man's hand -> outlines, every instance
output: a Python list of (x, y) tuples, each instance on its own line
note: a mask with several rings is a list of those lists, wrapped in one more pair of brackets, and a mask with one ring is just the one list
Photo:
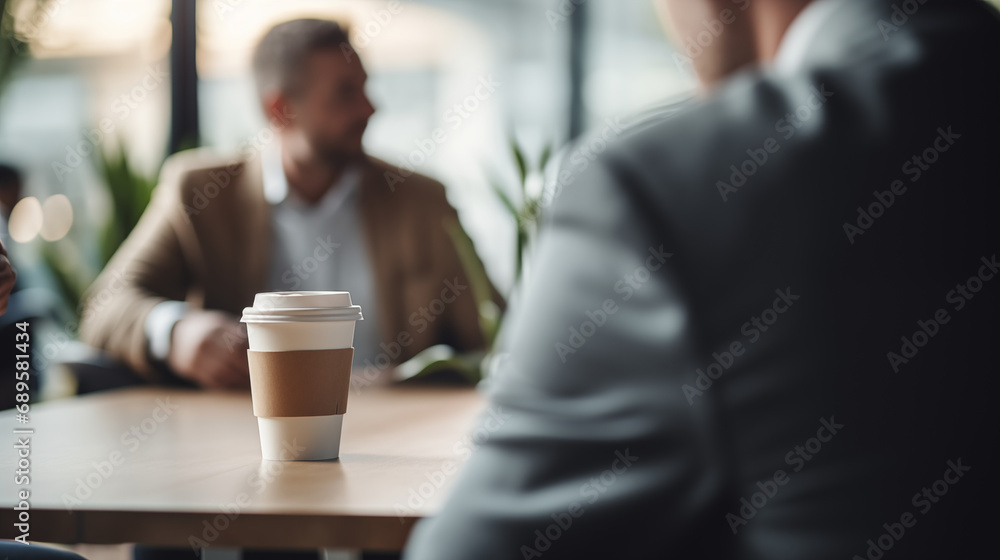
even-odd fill
[(17, 276), (8, 258), (6, 248), (0, 242), (0, 315), (6, 312), (8, 306), (9, 298), (14, 286)]
[(247, 353), (248, 341), (245, 326), (229, 314), (217, 311), (192, 311), (175, 324), (171, 336), (171, 342), (167, 363), (177, 374), (206, 388), (245, 388), (249, 386), (249, 373)]

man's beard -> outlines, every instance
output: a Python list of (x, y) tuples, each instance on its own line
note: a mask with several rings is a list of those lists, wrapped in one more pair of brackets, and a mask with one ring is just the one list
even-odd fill
[(332, 163), (343, 163), (356, 161), (362, 159), (365, 155), (363, 147), (359, 142), (357, 147), (348, 147), (342, 144), (321, 146), (317, 147), (316, 152), (319, 157), (325, 161)]
[(333, 162), (344, 162), (355, 161), (364, 157), (365, 155), (362, 139), (364, 128), (361, 131), (357, 136), (339, 139), (341, 141), (322, 143), (317, 145), (315, 149), (318, 155), (325, 160)]

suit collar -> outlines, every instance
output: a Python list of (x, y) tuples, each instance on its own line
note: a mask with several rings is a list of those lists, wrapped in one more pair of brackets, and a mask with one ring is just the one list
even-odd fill
[(240, 250), (247, 265), (248, 276), (246, 280), (248, 289), (247, 301), (252, 301), (253, 295), (267, 289), (268, 268), (271, 261), (270, 256), (272, 241), (271, 207), (265, 196), (263, 185), (262, 153), (257, 152), (246, 159), (243, 172), (244, 177), (241, 216), (237, 222), (246, 241)]
[(399, 315), (392, 312), (402, 305), (398, 298), (399, 290), (395, 288), (398, 259), (397, 249), (400, 242), (392, 233), (398, 231), (399, 219), (396, 205), (391, 204), (391, 192), (385, 182), (385, 168), (375, 159), (366, 154), (359, 164), (360, 178), (358, 189), (358, 205), (361, 216), (363, 232), (366, 239), (365, 245), (372, 265), (377, 297), (379, 302), (378, 311), (383, 340), (394, 341), (406, 325), (398, 321)]
[[(262, 150), (259, 155), (261, 171), (262, 188), (264, 196), (270, 205), (289, 204), (296, 206), (305, 206), (305, 203), (295, 197), (294, 193), (290, 192), (287, 179), (283, 169), (282, 156), (280, 142), (273, 142)], [(345, 169), (337, 181), (312, 208), (317, 210), (324, 209), (329, 211), (340, 206), (352, 195), (357, 188), (361, 173), (359, 164), (351, 163)]]
[[(860, 56), (872, 56), (882, 51), (886, 41), (879, 27), (879, 22), (891, 17), (891, 8), (889, 0), (816, 0), (804, 9), (792, 24), (783, 39), (773, 66), (776, 73), (787, 75), (813, 68), (830, 65), (836, 66)], [(912, 23), (903, 28), (899, 28), (900, 33), (912, 31), (917, 25)], [(929, 4), (922, 6), (921, 11), (929, 11), (933, 8)]]
[(839, 8), (843, 4), (842, 0), (816, 0), (805, 7), (793, 21), (782, 38), (773, 63), (773, 68), (780, 73), (790, 73), (802, 67), (810, 47), (816, 36), (821, 34), (822, 29), (830, 18)]

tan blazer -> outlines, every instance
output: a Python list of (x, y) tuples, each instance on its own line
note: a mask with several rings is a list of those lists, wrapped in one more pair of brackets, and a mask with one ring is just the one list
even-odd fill
[[(109, 353), (152, 381), (163, 380), (163, 373), (149, 361), (144, 324), (148, 312), (164, 300), (183, 300), (198, 308), (221, 310), (237, 314), (252, 303), (255, 293), (266, 290), (271, 247), (271, 207), (264, 197), (259, 158), (224, 160), (197, 150), (174, 155), (166, 162), (152, 200), (136, 227), (89, 290), (85, 299), (80, 337), (86, 342)], [(370, 258), (373, 265), (383, 342), (413, 339), (394, 362), (403, 361), (432, 344), (447, 343), (462, 351), (484, 347), (473, 294), (443, 223), (458, 217), (447, 201), (442, 184), (416, 173), (391, 186), (387, 176), (400, 171), (370, 156), (363, 163), (359, 205)], [(454, 283), (468, 287), (431, 322), (418, 314)], [(502, 307), (502, 300), (494, 289), (494, 298)]]

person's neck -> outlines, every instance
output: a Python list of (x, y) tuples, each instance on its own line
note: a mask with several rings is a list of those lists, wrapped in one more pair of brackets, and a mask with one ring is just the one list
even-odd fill
[(716, 86), (725, 81), (739, 70), (751, 65), (767, 64), (773, 60), (779, 51), (782, 40), (796, 18), (813, 0), (781, 0), (773, 2), (758, 2), (752, 6), (749, 14), (750, 26), (742, 30), (744, 37), (738, 39), (732, 44), (729, 58), (721, 61), (714, 67), (706, 68), (700, 75), (699, 94), (708, 95)]
[(761, 63), (770, 63), (778, 53), (782, 40), (794, 21), (813, 0), (798, 0), (794, 1), (768, 2), (758, 3), (753, 11), (757, 59)]
[(296, 154), (289, 150), (282, 150), (282, 164), (289, 190), (308, 205), (315, 205), (335, 185), (343, 174), (348, 165), (348, 160), (333, 160), (322, 158), (314, 153), (306, 154)]

